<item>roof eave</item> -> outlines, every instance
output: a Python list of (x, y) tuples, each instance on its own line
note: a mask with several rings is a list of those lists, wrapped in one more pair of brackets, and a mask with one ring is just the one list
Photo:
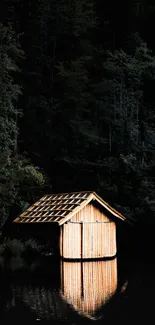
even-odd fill
[(112, 214), (116, 217), (123, 221), (127, 220), (126, 219), (125, 217), (118, 212), (113, 208), (106, 203), (103, 199), (94, 192), (93, 193), (93, 199), (97, 201)]
[[(90, 201), (95, 200), (102, 206), (112, 214), (112, 215), (121, 220), (125, 222), (126, 218), (113, 208), (99, 196), (94, 192), (90, 192), (89, 196), (84, 200), (80, 206), (78, 206), (65, 217), (59, 221), (49, 221), (52, 223), (56, 223), (60, 226), (62, 225), (69, 220), (84, 207), (90, 202)], [(14, 223), (23, 223), (19, 221), (22, 216), (24, 217), (26, 213), (26, 211), (25, 210), (22, 214), (13, 220)], [(39, 200), (31, 206), (31, 211), (33, 208), (33, 207), (37, 205), (40, 200)], [(43, 223), (41, 222), (33, 222), (30, 221), (25, 223)], [(47, 195), (46, 195), (44, 195), (42, 199), (43, 202)], [(47, 221), (48, 223), (50, 222), (48, 221)], [(46, 222), (45, 220), (44, 223)]]

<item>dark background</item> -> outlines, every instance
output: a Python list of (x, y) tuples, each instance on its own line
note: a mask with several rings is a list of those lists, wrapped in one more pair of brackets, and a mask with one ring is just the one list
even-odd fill
[(154, 132), (155, 118), (155, 44), (154, 39), (155, 17), (155, 6), (153, 1), (136, 0), (121, 2), (86, 0), (71, 1), (61, 0), (11, 1), (1, 0), (0, 11), (0, 149), (1, 156), (0, 165), (0, 220), (3, 227), (30, 204), (47, 192), (56, 193), (87, 190), (93, 190), (124, 214), (129, 222), (135, 224), (132, 236), (129, 232), (129, 245), (134, 241), (142, 243), (145, 237), (146, 243), (152, 236), (150, 230), (154, 228), (155, 197), (155, 136)]

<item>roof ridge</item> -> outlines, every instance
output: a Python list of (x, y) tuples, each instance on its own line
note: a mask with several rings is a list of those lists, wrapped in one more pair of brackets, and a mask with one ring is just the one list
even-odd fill
[(109, 204), (109, 203), (102, 199), (102, 197), (101, 197), (96, 193), (94, 192), (93, 194), (96, 199), (99, 199), (100, 203), (103, 203), (106, 207), (106, 208), (110, 210), (112, 214), (113, 213), (116, 214), (120, 219), (125, 220), (125, 217), (118, 211)]

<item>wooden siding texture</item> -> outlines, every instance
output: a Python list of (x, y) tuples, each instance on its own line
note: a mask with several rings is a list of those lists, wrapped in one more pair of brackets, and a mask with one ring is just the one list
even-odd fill
[(88, 316), (93, 317), (97, 311), (109, 301), (115, 293), (117, 289), (117, 258), (108, 261), (82, 262), (61, 262), (61, 290), (62, 296), (68, 303), (72, 305), (75, 310)]
[(79, 212), (68, 222), (61, 227), (60, 236), (60, 255), (65, 258), (71, 259), (92, 258), (98, 258), (116, 256), (116, 227), (115, 222), (113, 222), (103, 213), (98, 209), (91, 203), (86, 206)]
[(100, 210), (91, 202), (89, 204), (85, 206), (82, 210), (78, 212), (72, 217), (72, 221), (77, 222), (97, 222), (95, 221), (104, 222), (109, 221), (109, 218)]

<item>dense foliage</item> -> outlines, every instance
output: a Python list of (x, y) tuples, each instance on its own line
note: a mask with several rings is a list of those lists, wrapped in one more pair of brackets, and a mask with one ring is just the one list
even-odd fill
[(22, 208), (37, 195), (36, 191), (36, 187), (39, 188), (44, 184), (44, 178), (37, 168), (32, 165), (25, 157), (18, 152), (18, 117), (22, 112), (17, 102), (18, 98), (21, 93), (21, 87), (15, 83), (16, 75), (19, 71), (16, 61), (23, 56), (23, 52), (20, 47), (18, 40), (18, 38), (9, 23), (6, 27), (0, 22), (0, 228), (4, 225), (8, 217), (13, 211), (17, 211), (17, 207)]
[(155, 141), (154, 129), (155, 121), (154, 105), (155, 101), (155, 46), (151, 35), (155, 22), (155, 7), (151, 1), (135, 0), (126, 1), (123, 5), (118, 2), (112, 5), (110, 1), (106, 4), (99, 0), (48, 0), (8, 1), (2, 0), (0, 14), (0, 156), (0, 217), (2, 225), (8, 215), (13, 215), (14, 207), (24, 208), (24, 205), (32, 202), (39, 196), (45, 183), (44, 174), (48, 175), (49, 183), (49, 191), (57, 192), (83, 190), (93, 190), (111, 203), (130, 219), (143, 220), (147, 215), (154, 217), (155, 207), (155, 188), (154, 179), (155, 163), (154, 159)]

